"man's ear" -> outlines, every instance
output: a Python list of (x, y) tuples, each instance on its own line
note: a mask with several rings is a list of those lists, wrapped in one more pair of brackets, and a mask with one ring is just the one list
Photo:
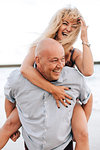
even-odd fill
[(39, 57), (36, 56), (35, 61), (37, 65), (40, 61)]

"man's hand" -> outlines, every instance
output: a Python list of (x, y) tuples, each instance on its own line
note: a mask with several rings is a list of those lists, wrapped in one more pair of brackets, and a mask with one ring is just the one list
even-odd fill
[(20, 136), (20, 131), (18, 129), (14, 134), (10, 135), (12, 136), (10, 137), (13, 142), (17, 142), (16, 141)]

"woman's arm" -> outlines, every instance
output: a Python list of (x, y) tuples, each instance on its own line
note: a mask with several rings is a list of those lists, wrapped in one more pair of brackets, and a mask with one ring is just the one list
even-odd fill
[[(66, 94), (64, 90), (69, 90), (69, 88), (62, 86), (56, 86), (52, 84), (44, 78), (43, 77), (33, 66), (35, 59), (35, 47), (33, 47), (29, 52), (25, 59), (24, 60), (20, 70), (23, 76), (29, 80), (30, 82), (39, 87), (52, 94), (54, 97), (56, 101), (58, 107), (60, 107), (59, 103), (59, 99), (64, 106), (68, 106), (66, 105), (68, 104), (64, 103), (63, 99), (67, 98), (66, 97), (70, 99), (72, 98)], [(66, 101), (67, 103), (71, 103), (67, 100)]]
[(87, 76), (91, 76), (93, 73), (94, 69), (93, 65), (94, 66), (92, 54), (91, 50), (89, 45), (86, 44), (88, 44), (87, 29), (87, 25), (86, 27), (85, 23), (81, 17), (80, 21), (81, 25), (81, 38), (83, 45), (82, 43), (83, 47), (83, 52), (82, 52), (78, 50), (77, 49), (75, 53), (76, 53), (74, 57), (73, 55), (75, 62), (75, 63), (78, 68), (83, 75)]
[(93, 95), (91, 93), (91, 95), (87, 103), (87, 104), (82, 105), (83, 108), (88, 122), (89, 119), (92, 111), (93, 99)]
[(11, 136), (11, 138), (14, 142), (15, 141), (19, 138), (20, 134), (20, 132), (18, 130), (21, 125), (18, 115), (17, 110), (17, 108), (15, 108), (16, 104), (15, 103), (11, 103), (6, 97), (5, 99), (5, 110), (7, 119), (3, 126), (0, 128), (0, 150), (3, 148)]
[[(18, 130), (21, 125), (18, 115), (18, 114), (16, 106), (16, 102), (14, 103), (10, 102), (6, 97), (5, 99), (5, 110), (7, 119), (3, 127), (2, 127), (3, 132), (7, 132), (6, 133), (4, 139), (6, 140), (3, 140), (3, 146), (4, 146), (6, 142), (7, 142), (9, 138), (13, 139), (11, 140), (15, 142), (20, 136), (20, 131)], [(0, 133), (0, 137), (1, 139), (1, 135)], [(2, 131), (0, 131), (1, 134), (2, 132)], [(2, 138), (4, 135), (3, 133), (3, 135)], [(0, 145), (1, 147), (1, 143)]]

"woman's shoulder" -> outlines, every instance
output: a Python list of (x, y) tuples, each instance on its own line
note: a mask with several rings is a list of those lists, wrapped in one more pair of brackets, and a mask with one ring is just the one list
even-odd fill
[(74, 62), (76, 58), (80, 56), (81, 56), (82, 53), (81, 50), (80, 50), (77, 48), (73, 48), (74, 52), (73, 53), (73, 60)]

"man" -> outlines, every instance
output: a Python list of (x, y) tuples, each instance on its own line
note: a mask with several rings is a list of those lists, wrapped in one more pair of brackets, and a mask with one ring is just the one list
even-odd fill
[[(76, 99), (79, 98), (82, 103), (87, 107), (88, 107), (88, 101), (91, 94), (90, 91), (86, 85), (83, 77), (74, 68), (64, 67), (65, 63), (65, 56), (63, 47), (56, 41), (52, 39), (48, 38), (47, 38), (39, 42), (39, 43), (36, 49), (36, 54), (35, 61), (37, 66), (37, 70), (42, 74), (44, 78), (56, 85), (58, 85), (71, 86), (71, 90), (66, 92), (74, 98), (71, 100), (71, 104), (67, 108), (62, 105), (62, 103), (60, 109), (57, 108), (56, 103), (52, 95), (36, 86), (32, 84), (26, 79), (22, 76), (19, 70), (13, 71), (8, 79), (5, 89), (6, 100), (9, 100), (14, 103), (15, 103), (16, 100), (16, 104), (19, 116), (22, 126), (22, 131), (26, 149), (33, 150), (51, 150), (49, 149), (61, 150), (65, 149), (66, 150), (72, 150), (72, 144), (71, 125), (71, 121), (74, 105), (75, 107)], [(77, 78), (77, 81), (74, 79)], [(67, 102), (70, 104), (68, 100)]]

